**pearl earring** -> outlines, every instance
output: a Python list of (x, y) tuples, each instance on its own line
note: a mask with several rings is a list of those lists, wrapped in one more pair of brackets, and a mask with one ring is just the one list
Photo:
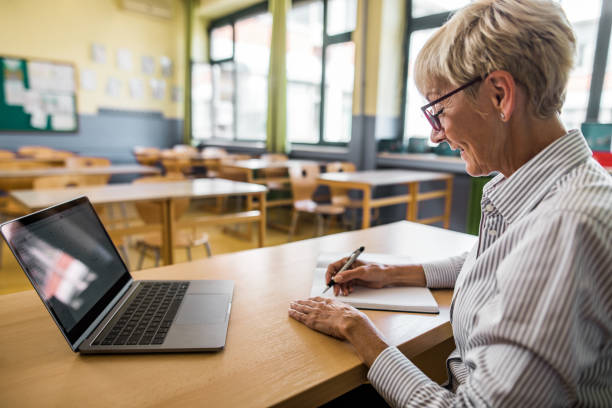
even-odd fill
[(501, 111), (500, 116), (501, 120), (505, 120), (505, 114), (502, 112)]

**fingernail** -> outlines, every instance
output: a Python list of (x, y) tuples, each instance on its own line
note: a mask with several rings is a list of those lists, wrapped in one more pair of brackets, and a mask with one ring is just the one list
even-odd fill
[(342, 277), (340, 276), (335, 276), (331, 279), (335, 282), (338, 283), (342, 281)]

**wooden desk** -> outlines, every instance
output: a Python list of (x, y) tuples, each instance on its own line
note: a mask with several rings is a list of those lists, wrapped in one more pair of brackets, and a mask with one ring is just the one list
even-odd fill
[(134, 174), (160, 174), (160, 169), (156, 167), (137, 165), (112, 165), (110, 166), (97, 166), (68, 168), (66, 167), (38, 168), (15, 170), (0, 170), (0, 190), (11, 190), (18, 186), (17, 188), (24, 189), (32, 188), (32, 183), (35, 178), (40, 177), (56, 175), (111, 175)]
[[(258, 407), (269, 406), (310, 407), (319, 405), (352, 389), (365, 381), (366, 370), (349, 344), (311, 330), (287, 316), (288, 302), (309, 296), (317, 254), (322, 251), (350, 252), (364, 244), (368, 251), (412, 256), (421, 260), (430, 260), (468, 250), (475, 243), (476, 237), (429, 226), (402, 221), (396, 223), (277, 246), (225, 255), (134, 273), (136, 279), (229, 279), (236, 282), (225, 351), (212, 354), (81, 356), (72, 352), (33, 290), (0, 297), (0, 406), (155, 406)], [(398, 345), (407, 356), (413, 357), (453, 337), (448, 319), (451, 291), (433, 291), (441, 307), (440, 315), (374, 311), (366, 311), (391, 344)], [(439, 356), (440, 365), (446, 356)]]
[(257, 196), (265, 204), (265, 194), (267, 190), (264, 186), (221, 179), (198, 179), (173, 182), (133, 184), (114, 184), (79, 188), (38, 190), (19, 190), (9, 192), (12, 196), (28, 208), (33, 210), (43, 208), (84, 195), (88, 197), (92, 204), (102, 204), (144, 201), (157, 201), (162, 203), (162, 226), (152, 226), (132, 227), (109, 230), (110, 236), (132, 235), (161, 229), (162, 237), (162, 255), (165, 265), (173, 264), (174, 231), (178, 228), (186, 228), (198, 225), (211, 225), (259, 221), (259, 230), (258, 243), (260, 248), (264, 245), (265, 233), (265, 212), (247, 208), (247, 211), (233, 214), (225, 214), (194, 218), (186, 222), (175, 222), (173, 199), (184, 198), (202, 198), (236, 196)]
[[(241, 178), (250, 183), (255, 183), (264, 184), (272, 182), (277, 183), (290, 183), (289, 176), (272, 178), (266, 177), (255, 177), (255, 172), (266, 169), (287, 169), (293, 166), (299, 166), (317, 164), (320, 162), (305, 160), (270, 161), (259, 159), (249, 159), (221, 165), (225, 168), (230, 169), (242, 175)], [(292, 198), (269, 200), (266, 204), (267, 207), (290, 205), (293, 203)]]
[[(452, 188), (453, 178), (452, 174), (446, 173), (428, 172), (401, 170), (371, 170), (367, 171), (332, 173), (321, 174), (318, 179), (319, 184), (346, 189), (356, 189), (362, 191), (363, 195), (362, 202), (363, 211), (362, 222), (362, 228), (370, 227), (370, 209), (403, 203), (407, 204), (406, 220), (428, 223), (443, 221), (445, 229), (449, 227), (452, 195)], [(445, 198), (445, 210), (443, 215), (426, 219), (417, 219), (418, 202), (441, 197)], [(379, 198), (372, 198), (372, 191), (375, 187), (388, 185), (406, 185), (408, 189), (408, 194)], [(446, 189), (419, 193), (419, 182), (438, 181), (446, 181)]]

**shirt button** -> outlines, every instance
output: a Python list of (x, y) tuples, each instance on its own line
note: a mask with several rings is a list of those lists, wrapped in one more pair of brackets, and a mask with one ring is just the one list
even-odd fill
[(492, 204), (487, 204), (485, 207), (485, 211), (490, 212), (494, 210), (494, 208)]
[(492, 229), (493, 230), (489, 230), (488, 233), (491, 236), (495, 236), (497, 235), (497, 231)]

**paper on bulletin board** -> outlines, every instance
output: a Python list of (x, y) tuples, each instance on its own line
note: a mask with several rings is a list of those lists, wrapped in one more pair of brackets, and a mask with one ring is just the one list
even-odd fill
[(64, 114), (55, 114), (51, 116), (51, 128), (54, 130), (61, 131), (74, 130), (76, 127), (75, 119), (74, 115)]
[[(23, 108), (25, 112), (32, 115), (38, 112), (43, 113), (43, 105), (42, 96), (40, 92), (35, 90), (26, 90), (24, 94), (24, 101)], [(46, 118), (45, 121), (46, 124)]]
[(26, 90), (22, 81), (10, 80), (4, 80), (4, 95), (5, 101), (7, 105), (16, 106), (20, 106), (24, 104), (25, 100), (25, 94)]
[(74, 73), (74, 67), (67, 65), (62, 65), (54, 64), (52, 68), (52, 72), (53, 90), (60, 92), (71, 93), (75, 92)]
[(41, 110), (36, 110), (30, 114), (30, 123), (31, 127), (38, 129), (45, 129), (47, 126), (47, 114)]

